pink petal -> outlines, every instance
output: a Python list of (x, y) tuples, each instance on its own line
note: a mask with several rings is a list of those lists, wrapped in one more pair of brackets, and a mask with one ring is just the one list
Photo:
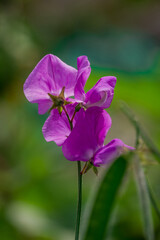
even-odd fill
[(103, 77), (97, 82), (95, 86), (86, 93), (85, 102), (86, 107), (97, 106), (104, 108), (108, 108), (110, 105), (112, 101), (114, 93), (114, 89), (116, 82), (116, 77), (110, 76), (106, 76), (108, 77)]
[(77, 58), (77, 64), (78, 72), (77, 79), (77, 83), (75, 87), (74, 95), (76, 100), (79, 100), (84, 101), (85, 96), (84, 87), (87, 80), (90, 74), (91, 70), (90, 66), (90, 62), (88, 60), (87, 56), (81, 56)]
[(48, 100), (43, 100), (39, 101), (38, 106), (38, 113), (40, 114), (44, 114), (52, 107), (53, 103), (50, 99), (46, 99)]
[[(64, 111), (62, 111), (61, 116), (59, 113), (57, 109), (53, 109), (50, 115), (44, 124), (42, 130), (44, 137), (47, 142), (53, 141), (59, 146), (61, 146), (70, 134), (71, 131), (69, 122)], [(66, 108), (68, 113), (71, 119), (75, 108), (73, 105), (68, 105)]]
[[(40, 103), (45, 100), (49, 100), (50, 98), (47, 93), (50, 93), (54, 95), (58, 95), (61, 91), (64, 86), (65, 88), (65, 97), (73, 96), (74, 94), (74, 90), (76, 82), (77, 73), (76, 69), (66, 64), (57, 57), (51, 54), (48, 54), (39, 62), (31, 73), (28, 77), (24, 85), (24, 93), (26, 97), (30, 102), (35, 103)], [(44, 112), (42, 111), (40, 110), (40, 112)]]
[(82, 108), (77, 114), (77, 121), (71, 133), (63, 145), (62, 148), (63, 153), (66, 158), (67, 159), (71, 161), (87, 161), (91, 159), (98, 148), (102, 146), (106, 135), (111, 125), (111, 119), (108, 113), (104, 110), (98, 107), (91, 107), (85, 111)]
[(110, 163), (117, 158), (124, 152), (127, 150), (134, 150), (134, 148), (126, 145), (119, 139), (115, 139), (111, 141), (111, 142), (104, 146), (99, 149), (95, 154), (92, 161), (94, 165), (94, 166), (99, 167), (101, 165), (108, 164)]

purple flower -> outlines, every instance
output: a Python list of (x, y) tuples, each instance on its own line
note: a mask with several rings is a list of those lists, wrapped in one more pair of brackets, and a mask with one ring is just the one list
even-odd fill
[[(116, 78), (111, 76), (106, 77), (102, 77), (96, 84), (96, 85), (85, 94), (84, 89), (85, 84), (89, 76), (91, 71), (90, 64), (86, 56), (81, 56), (77, 58), (77, 70), (74, 68), (66, 64), (57, 57), (51, 54), (48, 54), (39, 62), (31, 73), (26, 80), (24, 87), (24, 93), (26, 97), (30, 102), (34, 103), (38, 103), (38, 110), (39, 114), (43, 114), (49, 110), (53, 109), (58, 108), (59, 112), (62, 113), (62, 106), (66, 105), (72, 102), (80, 102), (87, 108), (93, 106), (99, 106), (103, 108), (108, 108), (110, 105), (113, 97), (115, 84), (116, 84)], [(68, 98), (72, 96), (76, 97), (74, 99)]]
[[(78, 70), (66, 64), (57, 57), (51, 54), (48, 54), (39, 62), (31, 73), (28, 77), (24, 85), (24, 93), (26, 97), (30, 102), (34, 103), (38, 103), (38, 110), (39, 114), (43, 114), (51, 108), (52, 109), (57, 107), (61, 107), (64, 103), (64, 105), (68, 104), (70, 100), (69, 97), (74, 96), (74, 89), (77, 82), (77, 77), (82, 70), (87, 64), (88, 72), (90, 71), (90, 65), (86, 56), (82, 56), (77, 59), (78, 65)], [(88, 78), (88, 74), (86, 70), (83, 74), (83, 78)], [(81, 62), (81, 64), (78, 63)]]
[[(57, 57), (51, 54), (44, 57), (36, 66), (27, 79), (24, 85), (24, 94), (29, 101), (33, 103), (38, 103), (38, 110), (39, 114), (43, 114), (50, 109), (51, 114), (46, 121), (42, 129), (44, 137), (47, 141), (53, 141), (59, 146), (63, 145), (62, 151), (68, 160), (75, 161), (91, 161), (96, 166), (104, 164), (107, 158), (106, 153), (109, 159), (114, 158), (127, 146), (120, 140), (115, 139), (110, 143), (103, 147), (103, 143), (106, 135), (111, 125), (111, 120), (108, 114), (102, 109), (109, 107), (113, 98), (115, 83), (116, 85), (116, 78), (111, 76), (103, 77), (97, 82), (95, 86), (86, 93), (84, 91), (84, 87), (91, 71), (90, 64), (86, 56), (81, 56), (77, 58), (77, 70), (74, 68), (66, 64)], [(77, 114), (75, 110), (77, 103), (81, 103), (80, 107), (84, 106), (87, 110), (86, 111), (82, 108)], [(72, 124), (73, 130), (71, 133), (71, 125)], [(76, 99), (70, 98), (72, 95)], [(68, 116), (65, 114), (67, 110)]]
[(74, 95), (76, 100), (83, 103), (83, 105), (87, 108), (93, 106), (98, 106), (104, 108), (108, 108), (110, 105), (112, 101), (114, 93), (114, 89), (116, 82), (116, 77), (112, 76), (106, 76), (101, 78), (86, 94), (84, 91), (84, 87), (90, 73), (90, 65), (89, 61), (85, 61), (85, 65), (84, 63), (84, 59), (81, 57), (79, 57), (77, 62), (78, 72), (77, 78), (77, 82), (75, 86)]
[(126, 145), (119, 139), (115, 139), (111, 141), (111, 142), (104, 146), (104, 140), (108, 131), (111, 126), (111, 119), (109, 115), (106, 111), (99, 107), (90, 107), (85, 112), (82, 108), (78, 113), (77, 120), (74, 127), (72, 131), (64, 143), (62, 147), (63, 153), (67, 160), (74, 161), (86, 161), (84, 162), (90, 161), (94, 166), (98, 167), (101, 165), (111, 162), (126, 150), (131, 150), (135, 149)]

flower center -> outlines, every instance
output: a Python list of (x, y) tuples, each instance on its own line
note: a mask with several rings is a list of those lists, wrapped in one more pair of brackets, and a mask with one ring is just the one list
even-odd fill
[(52, 107), (49, 109), (49, 112), (53, 109), (57, 108), (60, 114), (61, 114), (61, 113), (63, 109), (62, 107), (65, 105), (72, 103), (67, 101), (66, 102), (64, 95), (65, 87), (63, 87), (59, 95), (57, 96), (53, 95), (49, 93), (48, 94), (50, 97), (53, 103)]

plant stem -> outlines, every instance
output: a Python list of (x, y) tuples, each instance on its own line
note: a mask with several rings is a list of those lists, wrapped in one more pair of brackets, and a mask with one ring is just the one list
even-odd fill
[[(79, 238), (79, 231), (80, 225), (81, 211), (82, 195), (82, 181), (81, 166), (81, 162), (79, 161), (77, 161), (78, 173), (78, 196), (77, 213), (76, 223), (75, 232), (75, 240), (78, 240)], [(73, 123), (72, 122), (74, 117), (76, 113), (76, 110), (74, 113), (72, 117), (72, 119), (70, 119), (69, 115), (65, 107), (66, 106), (62, 106), (63, 109), (68, 119), (70, 126), (72, 132), (73, 127)]]
[(75, 116), (76, 112), (75, 110), (71, 119), (72, 124), (73, 122), (73, 120)]
[(62, 107), (68, 119), (70, 126), (72, 132), (73, 127), (72, 122), (70, 119), (69, 115), (64, 105)]
[(82, 181), (81, 166), (81, 162), (79, 161), (77, 161), (78, 171), (78, 198), (77, 213), (76, 225), (75, 232), (75, 240), (78, 240), (79, 238), (79, 230), (80, 226), (81, 210), (82, 194)]

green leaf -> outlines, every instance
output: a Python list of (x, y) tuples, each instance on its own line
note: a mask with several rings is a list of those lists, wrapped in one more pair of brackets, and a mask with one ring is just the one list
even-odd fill
[(156, 158), (159, 163), (160, 161), (160, 150), (156, 147), (151, 138), (150, 138), (142, 127), (140, 123), (139, 123), (137, 119), (131, 110), (127, 105), (126, 103), (122, 102), (121, 101), (121, 106), (120, 106), (123, 112), (128, 118), (134, 126), (137, 132), (141, 137), (150, 150), (154, 155)]
[(141, 166), (138, 156), (135, 156), (134, 160), (135, 176), (136, 174), (137, 185), (141, 207), (143, 220), (144, 229), (145, 237), (146, 240), (154, 240), (154, 236), (153, 223), (151, 211), (150, 201), (148, 189), (145, 177), (144, 172)]
[(153, 193), (152, 189), (151, 189), (148, 181), (147, 180), (147, 185), (149, 194), (150, 200), (155, 211), (160, 221), (160, 210), (158, 206), (154, 196)]
[(84, 224), (85, 228), (84, 235), (82, 239), (85, 240), (101, 240), (105, 239), (106, 233), (106, 229), (108, 225), (113, 207), (114, 201), (117, 195), (118, 190), (121, 184), (121, 182), (127, 167), (127, 160), (122, 156), (121, 156), (113, 163), (109, 169), (104, 175), (102, 179), (95, 195), (89, 209), (87, 223)]

